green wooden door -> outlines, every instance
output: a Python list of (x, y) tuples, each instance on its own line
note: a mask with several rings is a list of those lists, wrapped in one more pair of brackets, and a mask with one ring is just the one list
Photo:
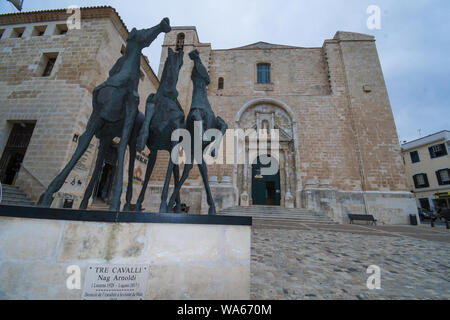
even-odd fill
[[(262, 164), (258, 156), (257, 162), (252, 165), (252, 193), (253, 205), (270, 205), (279, 206), (281, 197), (280, 188), (280, 176), (279, 169), (276, 174), (272, 175), (261, 175), (261, 168), (268, 167), (270, 166), (270, 163), (266, 164)], [(276, 161), (276, 160), (272, 158), (272, 161)]]

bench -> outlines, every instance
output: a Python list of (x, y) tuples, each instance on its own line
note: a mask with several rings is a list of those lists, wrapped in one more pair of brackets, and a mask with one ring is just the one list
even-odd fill
[(367, 221), (372, 223), (372, 225), (376, 225), (376, 220), (373, 215), (359, 214), (348, 214), (348, 216), (350, 220), (350, 224), (353, 224), (353, 221), (357, 220), (362, 221)]

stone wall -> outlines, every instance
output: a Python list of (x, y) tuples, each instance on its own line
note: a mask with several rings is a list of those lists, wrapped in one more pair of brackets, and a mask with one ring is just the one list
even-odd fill
[[(95, 264), (143, 264), (151, 266), (145, 299), (250, 299), (250, 226), (232, 225), (184, 224), (162, 223), (120, 223), (49, 220), (0, 217), (0, 299), (80, 299), (82, 292), (87, 266)], [(68, 290), (66, 286), (67, 268), (70, 264), (81, 267), (81, 290)]]
[(309, 179), (301, 193), (302, 202), (302, 206), (308, 209), (318, 212), (323, 212), (334, 221), (345, 224), (350, 222), (347, 214), (368, 214), (372, 215), (377, 219), (377, 223), (382, 225), (409, 224), (411, 214), (417, 216), (417, 220), (420, 224), (416, 203), (414, 196), (411, 192), (398, 191), (394, 192), (370, 191), (342, 191), (332, 187), (328, 183), (316, 184)]

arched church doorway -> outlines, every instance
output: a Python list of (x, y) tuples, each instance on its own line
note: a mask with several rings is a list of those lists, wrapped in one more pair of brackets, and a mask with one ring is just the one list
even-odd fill
[(267, 168), (271, 166), (271, 161), (275, 161), (277, 160), (269, 155), (267, 156), (262, 156), (258, 157), (252, 165), (252, 193), (253, 205), (265, 205), (280, 206), (281, 199), (280, 180), (280, 172), (278, 169), (275, 174), (269, 175), (264, 175), (262, 168)]
[[(302, 189), (298, 147), (297, 128), (295, 116), (291, 108), (281, 101), (271, 98), (256, 98), (243, 105), (236, 115), (235, 120), (235, 126), (242, 134), (237, 135), (235, 146), (235, 152), (244, 161), (236, 162), (234, 170), (234, 182), (239, 195), (239, 206), (257, 205), (278, 205), (288, 208), (301, 207), (300, 193)], [(258, 168), (262, 168), (255, 159), (257, 154), (262, 155), (269, 153), (275, 158), (278, 170), (273, 176), (264, 176), (260, 179), (257, 173)], [(259, 133), (265, 131), (269, 134), (261, 142)], [(252, 136), (251, 131), (258, 134)], [(277, 132), (276, 136), (271, 134)]]

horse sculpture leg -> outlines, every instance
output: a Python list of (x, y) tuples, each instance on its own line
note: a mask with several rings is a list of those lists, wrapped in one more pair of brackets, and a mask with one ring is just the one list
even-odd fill
[(190, 172), (193, 167), (193, 158), (189, 164), (186, 163), (184, 167), (181, 179), (178, 182), (175, 186), (169, 202), (169, 207), (173, 207), (175, 203), (175, 200), (179, 198), (179, 194), (182, 186), (188, 177)]
[(101, 169), (103, 165), (105, 152), (106, 150), (106, 143), (104, 140), (100, 140), (96, 162), (92, 177), (91, 178), (87, 188), (86, 189), (81, 203), (79, 209), (86, 209), (90, 198), (92, 195), (93, 190), (99, 179), (101, 175)]
[(216, 213), (215, 206), (208, 179), (207, 167), (205, 161), (203, 160), (202, 162), (198, 164), (198, 167), (202, 177), (207, 197), (207, 202), (209, 207), (208, 214), (213, 215), (217, 214)]
[(140, 194), (136, 203), (135, 210), (136, 211), (141, 211), (142, 209), (142, 205), (147, 187), (156, 161), (157, 155), (157, 151), (151, 151), (150, 155), (149, 156), (149, 160), (146, 171), (145, 178)]
[(50, 207), (53, 200), (53, 194), (61, 188), (65, 180), (77, 162), (81, 157), (84, 153), (88, 147), (96, 131), (100, 129), (104, 125), (104, 121), (96, 114), (93, 114), (89, 120), (85, 131), (80, 137), (76, 150), (72, 156), (70, 160), (64, 168), (54, 179), (50, 184), (45, 192), (41, 196), (37, 204), (38, 206), (45, 207)]
[[(173, 168), (174, 182), (174, 186), (178, 185), (180, 176), (179, 171), (179, 165), (174, 164)], [(179, 213), (181, 213), (181, 203), (180, 194), (178, 191), (175, 204), (175, 208), (174, 212)], [(169, 209), (171, 208), (170, 206)]]
[(118, 150), (118, 160), (117, 169), (115, 175), (113, 189), (113, 195), (110, 204), (110, 211), (120, 211), (120, 198), (122, 193), (123, 175), (123, 170), (125, 153), (131, 134), (137, 113), (137, 105), (133, 99), (133, 93), (128, 98), (126, 102), (126, 116), (121, 138)]
[(169, 189), (170, 180), (173, 170), (174, 165), (171, 158), (169, 158), (169, 162), (164, 185), (161, 195), (161, 202), (159, 212), (162, 213), (167, 213), (169, 212), (167, 204), (168, 193)]
[(128, 182), (126, 196), (126, 202), (123, 208), (123, 211), (130, 211), (133, 192), (134, 167), (136, 156), (136, 145), (135, 141), (130, 141), (129, 148), (130, 157), (129, 158), (128, 180)]

